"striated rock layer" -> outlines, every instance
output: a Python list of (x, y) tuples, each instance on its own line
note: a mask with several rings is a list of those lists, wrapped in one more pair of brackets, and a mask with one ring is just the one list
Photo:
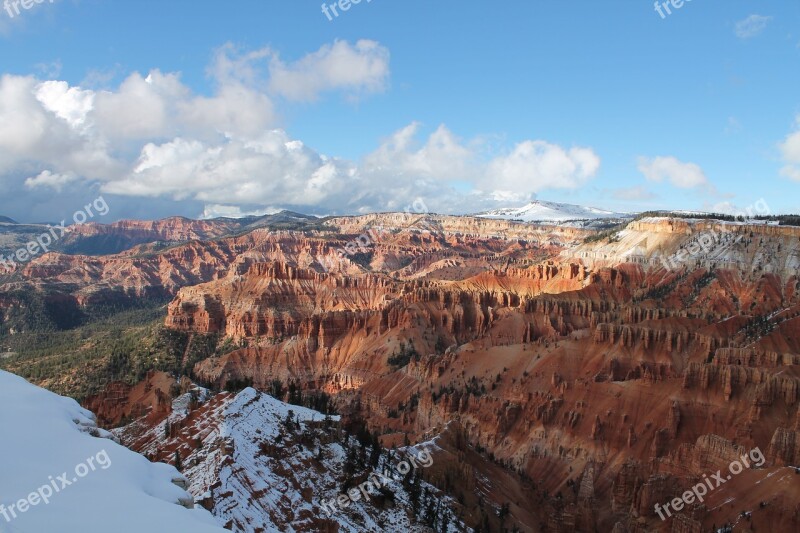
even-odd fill
[[(91, 258), (50, 254), (29, 264), (13, 282), (59, 293), (83, 306), (120, 298), (153, 295), (172, 298), (165, 323), (170, 329), (227, 336), (243, 348), (197, 363), (193, 377), (211, 387), (246, 382), (266, 391), (275, 380), (331, 393), (342, 413), (362, 415), (386, 446), (424, 440), (448, 427), (454, 432), (453, 460), (438, 480), (439, 486), (485, 512), (492, 530), (514, 525), (522, 531), (707, 531), (727, 523), (745, 531), (800, 530), (800, 479), (792, 467), (800, 464), (800, 292), (800, 227), (651, 218), (636, 221), (609, 237), (586, 239), (592, 232), (570, 228), (538, 227), (503, 221), (432, 215), (386, 214), (332, 219), (312, 231), (256, 231), (206, 242), (191, 242), (164, 249), (145, 247), (112, 256)], [(763, 457), (689, 505), (662, 520), (655, 510), (755, 449)], [(125, 404), (153, 405), (153, 399), (118, 385), (96, 404), (114, 421), (137, 411)], [(485, 519), (478, 515), (466, 519), (474, 527)]]
[[(516, 476), (518, 484), (534, 483), (528, 502), (541, 510), (533, 516), (518, 509), (515, 523), (523, 530), (703, 531), (736, 520), (742, 511), (753, 512), (748, 520), (754, 529), (768, 525), (797, 528), (800, 481), (786, 465), (798, 465), (799, 312), (798, 275), (790, 260), (777, 270), (742, 268), (739, 261), (710, 265), (708, 257), (673, 269), (616, 254), (611, 243), (565, 245), (538, 260), (508, 254), (505, 266), (494, 263), (475, 275), (429, 276), (424, 273), (374, 271), (321, 273), (293, 262), (275, 261), (253, 265), (235, 276), (180, 290), (168, 309), (167, 326), (183, 330), (220, 333), (248, 343), (248, 347), (196, 365), (198, 378), (221, 386), (230, 380), (252, 379), (256, 386), (265, 387), (275, 378), (337, 394), (340, 403), (359, 410), (387, 440), (422, 437), (432, 429), (457, 420), (472, 444)], [(763, 464), (735, 477), (708, 496), (704, 503), (660, 521), (653, 506), (665, 503), (756, 447), (766, 458)], [(797, 244), (796, 228), (759, 227), (734, 229), (749, 238), (742, 246), (748, 258), (775, 249), (789, 258)], [(663, 236), (659, 220), (655, 237), (679, 250), (689, 224)], [(772, 487), (772, 492), (748, 489), (755, 483)], [(625, 231), (650, 231), (638, 222)], [(589, 252), (605, 255), (603, 261), (589, 260)]]

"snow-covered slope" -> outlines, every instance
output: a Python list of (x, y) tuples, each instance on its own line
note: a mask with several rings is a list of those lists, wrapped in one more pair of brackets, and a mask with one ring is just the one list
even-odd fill
[[(169, 460), (179, 455), (192, 493), (215, 514), (219, 521), (235, 531), (297, 532), (332, 531), (356, 533), (394, 531), (427, 533), (430, 529), (413, 521), (411, 497), (400, 478), (388, 474), (404, 455), (400, 449), (392, 459), (385, 450), (378, 458), (366, 447), (366, 454), (377, 459), (376, 467), (360, 464), (364, 448), (338, 428), (337, 419), (306, 408), (287, 404), (249, 387), (237, 395), (222, 393), (209, 397), (200, 388), (192, 395), (199, 400), (191, 408), (186, 396), (176, 398), (170, 418), (152, 426), (144, 418), (115, 431), (122, 441), (148, 456)], [(332, 512), (324, 511), (324, 502), (337, 499), (343, 491), (343, 480), (351, 460), (356, 469), (348, 475), (359, 484), (371, 472), (387, 472), (382, 492)], [(424, 510), (429, 501), (438, 504), (438, 530), (456, 532), (466, 530), (448, 508), (451, 502), (423, 480), (421, 490), (426, 496), (420, 498), (419, 507)], [(424, 443), (412, 452), (437, 449), (436, 443)]]
[(80, 407), (75, 401), (36, 387), (18, 376), (0, 370), (0, 426), (3, 431), (0, 443), (0, 532), (5, 532), (124, 533), (142, 533), (162, 531), (223, 532), (212, 516), (203, 509), (187, 509), (194, 503), (186, 491), (179, 487), (185, 480), (173, 467), (163, 464), (152, 464), (148, 460), (111, 440), (111, 434), (97, 428), (92, 413)]
[(520, 220), (526, 222), (560, 222), (576, 220), (591, 220), (609, 218), (623, 218), (630, 215), (594, 208), (575, 205), (541, 201), (533, 201), (527, 205), (519, 208), (503, 208), (477, 214), (476, 217), (512, 220)]

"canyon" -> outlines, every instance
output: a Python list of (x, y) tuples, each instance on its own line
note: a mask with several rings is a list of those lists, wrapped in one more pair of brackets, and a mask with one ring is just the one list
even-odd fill
[[(452, 512), (444, 530), (553, 532), (584, 531), (699, 533), (735, 524), (735, 531), (796, 531), (800, 523), (800, 228), (773, 223), (664, 216), (641, 217), (604, 230), (430, 214), (390, 213), (348, 217), (267, 221), (254, 227), (224, 219), (202, 223), (180, 219), (157, 223), (122, 222), (112, 227), (87, 225), (73, 243), (129, 243), (121, 250), (96, 256), (51, 252), (0, 280), (0, 311), (6, 323), (30, 302), (23, 294), (39, 294), (56, 324), (67, 314), (152, 299), (164, 304), (159, 320), (166, 330), (192, 338), (227, 339), (230, 348), (193, 363), (185, 378), (152, 372), (139, 383), (112, 382), (82, 402), (132, 449), (168, 463), (177, 449), (196, 466), (187, 475), (199, 500), (222, 475), (244, 493), (215, 492), (206, 506), (238, 529), (260, 522), (252, 516), (224, 515), (237, 498), (262, 502), (253, 471), (276, 471), (268, 452), (254, 463), (226, 448), (225, 432), (246, 403), (268, 414), (272, 400), (265, 395), (279, 382), (305, 394), (325, 393), (345, 426), (361, 420), (386, 449), (429, 443), (435, 466), (422, 476)], [(654, 511), (755, 447), (764, 452), (765, 464), (748, 469), (663, 521)], [(286, 502), (269, 508), (273, 525), (300, 531), (357, 530), (356, 523), (315, 521), (309, 509), (287, 517)], [(183, 395), (199, 385), (203, 401), (190, 410), (175, 406), (175, 388)], [(345, 254), (338, 252), (364, 234), (379, 236)], [(310, 486), (306, 476), (284, 472), (301, 493)], [(244, 428), (235, 446), (253, 447), (259, 440)], [(311, 468), (310, 457), (298, 454), (295, 471)], [(334, 441), (317, 440), (316, 447), (330, 449)], [(222, 449), (211, 461), (206, 445)], [(322, 496), (305, 494), (303, 506)], [(339, 472), (340, 466), (330, 463), (324, 472)], [(198, 438), (204, 443), (196, 453), (191, 446)], [(26, 330), (20, 320), (11, 335)], [(181, 430), (164, 432), (168, 422)]]

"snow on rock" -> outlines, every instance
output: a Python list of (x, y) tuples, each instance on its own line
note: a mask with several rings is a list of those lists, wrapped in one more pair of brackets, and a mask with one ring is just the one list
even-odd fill
[[(0, 427), (4, 428), (0, 446), (0, 505), (0, 532), (40, 532), (55, 531), (67, 533), (139, 533), (149, 531), (225, 532), (207, 511), (192, 507), (192, 498), (179, 485), (186, 480), (172, 467), (164, 464), (155, 464), (110, 439), (111, 434), (97, 428), (93, 414), (79, 406), (75, 401), (34, 386), (18, 376), (0, 370)], [(20, 499), (30, 500), (20, 507)], [(58, 487), (51, 491), (45, 487)]]
[(759, 278), (765, 273), (772, 273), (787, 278), (800, 274), (800, 243), (797, 236), (797, 228), (786, 226), (774, 226), (757, 221), (742, 222), (699, 219), (677, 219), (666, 217), (644, 217), (629, 224), (609, 238), (584, 243), (572, 249), (563, 251), (562, 258), (579, 259), (585, 264), (595, 267), (612, 266), (623, 263), (636, 263), (643, 266), (676, 270), (686, 267), (695, 268), (738, 270), (744, 277)]
[[(409, 520), (410, 500), (401, 483), (393, 478), (385, 486), (394, 496), (394, 505), (382, 506), (371, 500), (362, 500), (328, 515), (321, 507), (322, 500), (331, 500), (340, 495), (347, 452), (340, 439), (346, 438), (337, 428), (338, 417), (332, 416), (327, 419), (323, 414), (300, 406), (290, 405), (249, 387), (238, 394), (220, 393), (198, 405), (189, 413), (174, 414), (160, 424), (148, 428), (141, 420), (114, 431), (122, 441), (150, 457), (167, 460), (178, 454), (189, 482), (188, 490), (224, 524), (235, 531), (299, 532), (336, 530), (342, 532), (431, 531)], [(423, 482), (430, 494), (439, 493), (433, 487)], [(459, 531), (454, 518), (448, 531)], [(181, 397), (175, 403), (186, 404)]]
[(511, 220), (520, 220), (526, 222), (560, 222), (584, 220), (606, 219), (611, 218), (615, 219), (629, 217), (630, 215), (589, 207), (575, 205), (541, 201), (534, 201), (520, 208), (502, 208), (477, 214), (476, 217)]

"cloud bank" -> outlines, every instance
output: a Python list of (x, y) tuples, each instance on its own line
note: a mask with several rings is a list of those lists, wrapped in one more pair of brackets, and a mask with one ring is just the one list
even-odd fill
[(121, 198), (138, 216), (157, 217), (172, 204), (173, 212), (202, 216), (261, 212), (287, 207), (319, 213), (355, 213), (398, 209), (422, 196), (429, 207), (440, 212), (472, 212), (510, 202), (526, 201), (546, 189), (577, 189), (596, 176), (602, 161), (590, 147), (565, 147), (540, 139), (523, 140), (504, 152), (492, 154), (487, 144), (479, 139), (463, 140), (443, 124), (426, 134), (421, 123), (410, 123), (380, 141), (375, 149), (354, 161), (320, 153), (278, 127), (279, 108), (290, 102), (312, 102), (329, 92), (352, 102), (388, 90), (390, 77), (390, 51), (375, 41), (363, 40), (354, 43), (336, 41), (290, 63), (268, 48), (246, 52), (228, 44), (216, 51), (206, 71), (215, 85), (211, 95), (197, 94), (181, 80), (181, 74), (154, 69), (147, 73), (130, 73), (116, 88), (95, 89), (29, 76), (4, 75), (0, 79), (0, 195), (0, 212), (17, 215), (36, 206), (20, 206), (21, 192), (31, 204), (61, 201), (94, 190)]

